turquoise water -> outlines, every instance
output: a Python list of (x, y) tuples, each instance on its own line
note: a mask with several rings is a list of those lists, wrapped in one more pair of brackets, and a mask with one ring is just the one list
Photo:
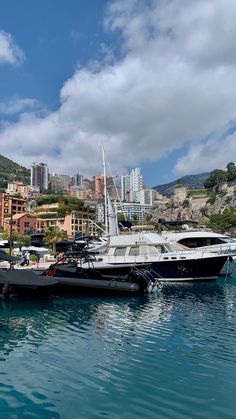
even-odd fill
[(164, 286), (159, 294), (146, 297), (68, 297), (39, 300), (21, 300), (0, 301), (0, 418), (113, 418), (236, 418), (236, 277), (225, 281), (221, 279), (215, 283), (189, 284)]

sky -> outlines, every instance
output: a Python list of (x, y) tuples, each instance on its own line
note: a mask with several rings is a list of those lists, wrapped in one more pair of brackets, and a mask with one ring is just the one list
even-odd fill
[(94, 175), (102, 172), (102, 147), (104, 148), (108, 167), (107, 173), (114, 176), (125, 173), (136, 167), (140, 167), (147, 187), (166, 183), (186, 175), (212, 171), (217, 168), (225, 169), (228, 162), (236, 160), (236, 0), (41, 0), (0, 0), (0, 153), (29, 169), (34, 161), (48, 163), (50, 172), (69, 174), (79, 173), (90, 178)]

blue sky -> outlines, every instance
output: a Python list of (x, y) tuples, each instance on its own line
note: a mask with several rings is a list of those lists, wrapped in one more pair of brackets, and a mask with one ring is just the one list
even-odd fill
[(72, 174), (78, 172), (90, 177), (102, 171), (101, 145), (104, 147), (113, 175), (123, 172), (140, 165), (145, 182), (149, 186), (168, 182), (187, 174), (199, 173), (225, 167), (228, 162), (236, 160), (235, 116), (236, 112), (235, 90), (236, 86), (236, 25), (236, 2), (232, 0), (191, 0), (187, 2), (183, 0), (43, 0), (36, 2), (29, 0), (1, 0), (0, 27), (0, 141), (2, 154), (27, 167), (36, 161), (48, 163), (50, 170)]

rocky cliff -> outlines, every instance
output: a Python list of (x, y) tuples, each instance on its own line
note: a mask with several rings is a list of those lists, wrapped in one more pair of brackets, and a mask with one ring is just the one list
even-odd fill
[(193, 194), (189, 196), (188, 192), (183, 200), (175, 199), (174, 195), (166, 201), (155, 206), (152, 212), (148, 214), (145, 221), (154, 224), (158, 223), (158, 219), (162, 218), (168, 220), (182, 219), (199, 221), (205, 223), (209, 221), (212, 214), (222, 214), (225, 209), (236, 209), (236, 181), (228, 183), (224, 183), (205, 195), (195, 195)]

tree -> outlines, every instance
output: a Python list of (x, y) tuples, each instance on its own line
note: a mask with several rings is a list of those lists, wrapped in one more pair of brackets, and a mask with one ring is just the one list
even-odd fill
[[(6, 231), (3, 231), (1, 234), (2, 240), (8, 240), (10, 244), (10, 232)], [(12, 231), (12, 246), (13, 246), (15, 241), (17, 241), (19, 236), (18, 232), (14, 231)]]
[(227, 169), (227, 179), (228, 181), (232, 181), (236, 179), (236, 167), (234, 163), (233, 162), (229, 162), (226, 167)]
[(119, 212), (118, 211), (117, 216), (118, 221), (126, 221), (126, 218), (124, 214), (125, 213)]
[(227, 181), (227, 173), (224, 171), (219, 169), (215, 169), (215, 170), (211, 172), (210, 177), (204, 182), (204, 186), (206, 189), (210, 189), (222, 183)]
[(57, 227), (55, 226), (50, 226), (45, 232), (44, 241), (45, 245), (49, 246), (55, 254), (56, 250), (56, 243), (65, 237), (65, 232)]
[(226, 167), (227, 169), (227, 173), (236, 173), (236, 167), (234, 163), (235, 162), (229, 162)]
[(18, 245), (21, 250), (22, 245), (23, 246), (30, 246), (31, 242), (31, 240), (30, 236), (26, 235), (18, 235), (17, 242)]
[(40, 205), (48, 204), (57, 203), (59, 198), (58, 196), (52, 195), (44, 196), (42, 195), (36, 198), (37, 205), (42, 206)]
[(231, 228), (232, 227), (236, 227), (236, 210), (232, 208), (228, 208), (224, 210), (222, 214), (213, 214), (210, 218), (209, 226), (214, 229), (220, 230), (222, 233)]

